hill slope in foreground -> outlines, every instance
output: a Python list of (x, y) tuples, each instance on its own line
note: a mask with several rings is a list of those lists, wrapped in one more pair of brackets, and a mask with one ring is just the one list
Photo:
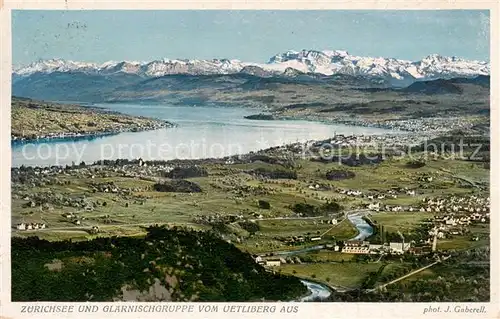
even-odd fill
[(269, 272), (255, 262), (249, 254), (243, 252), (209, 232), (199, 232), (177, 228), (150, 227), (145, 238), (118, 237), (110, 238), (97, 238), (91, 241), (75, 242), (68, 241), (50, 242), (33, 237), (25, 239), (12, 238), (12, 301), (18, 301), (227, 301), (291, 300), (307, 293), (307, 289), (297, 278)]

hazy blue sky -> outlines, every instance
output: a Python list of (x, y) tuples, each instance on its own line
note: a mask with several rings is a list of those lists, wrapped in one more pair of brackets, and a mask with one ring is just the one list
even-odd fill
[(314, 49), (320, 50), (329, 49), (347, 50), (351, 54), (365, 56), (380, 56), (416, 60), (433, 53), (489, 61), (489, 11), (280, 11), (41, 11), (15, 10), (12, 15), (13, 55), (13, 65), (27, 64), (39, 59), (58, 58), (101, 63), (110, 60), (133, 60), (146, 61), (163, 58), (228, 58), (256, 62), (267, 62), (272, 55), (289, 50)]

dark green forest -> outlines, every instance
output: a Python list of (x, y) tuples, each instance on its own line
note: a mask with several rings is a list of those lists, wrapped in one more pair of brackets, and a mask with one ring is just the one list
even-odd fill
[[(307, 293), (307, 289), (297, 278), (266, 271), (263, 267), (255, 263), (250, 254), (241, 251), (211, 232), (202, 232), (180, 228), (150, 227), (145, 238), (118, 237), (106, 238), (98, 238), (88, 241), (75, 242), (67, 241), (51, 242), (34, 237), (26, 238), (12, 238), (12, 301), (103, 301), (122, 300), (123, 295), (122, 291), (123, 287), (138, 292), (152, 291), (151, 287), (159, 283), (172, 301), (263, 301), (293, 300)], [(164, 297), (159, 297), (152, 294), (146, 301), (162, 301)]]

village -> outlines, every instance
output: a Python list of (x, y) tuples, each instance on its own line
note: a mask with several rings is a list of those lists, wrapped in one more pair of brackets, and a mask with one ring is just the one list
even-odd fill
[[(400, 233), (402, 241), (394, 242), (385, 242), (382, 238), (382, 243), (373, 243), (368, 240), (350, 240), (342, 241), (314, 246), (318, 250), (326, 250), (342, 254), (371, 255), (384, 255), (388, 254), (397, 255), (408, 253), (416, 256), (433, 253), (437, 252), (437, 241), (441, 239), (448, 238), (458, 235), (471, 234), (467, 226), (479, 223), (485, 225), (489, 225), (489, 211), (482, 211), (489, 205), (484, 203), (479, 209), (470, 207), (470, 211), (463, 211), (459, 213), (442, 214), (429, 221), (431, 225), (427, 233), (427, 237), (417, 242), (413, 240), (409, 242), (404, 242), (404, 236)], [(254, 255), (255, 261), (261, 265), (273, 267), (288, 263), (301, 263), (300, 257), (287, 258), (276, 256), (272, 253), (270, 254)], [(321, 236), (295, 236), (284, 241), (289, 246), (311, 242), (317, 242), (322, 241)], [(470, 241), (478, 241), (479, 237), (474, 235), (470, 236)], [(335, 220), (332, 224), (337, 224)]]
[[(382, 241), (378, 240), (376, 244), (368, 240), (352, 240), (340, 241), (314, 246), (314, 250), (324, 250), (342, 254), (371, 255), (396, 255), (409, 254), (418, 256), (437, 252), (437, 241), (457, 235), (463, 235), (470, 234), (468, 227), (473, 224), (489, 225), (490, 220), (489, 203), (488, 199), (472, 196), (468, 198), (453, 197), (446, 200), (442, 199), (425, 200), (424, 204), (436, 213), (435, 217), (425, 222), (430, 225), (426, 234), (421, 240), (405, 242), (403, 235), (398, 231), (401, 241), (385, 241), (382, 233)], [(299, 257), (284, 257), (270, 253), (253, 256), (257, 263), (267, 267), (275, 267), (288, 263), (302, 263)], [(290, 246), (300, 244), (324, 241), (321, 236), (296, 236), (285, 239), (285, 243)], [(474, 241), (479, 240), (479, 236), (471, 235), (469, 240)], [(334, 219), (330, 221), (320, 221), (323, 222), (331, 222), (334, 226), (338, 221)], [(378, 209), (374, 212), (382, 214), (385, 212)], [(418, 209), (415, 214), (422, 212)], [(442, 205), (445, 201), (449, 205)], [(424, 212), (429, 212), (426, 208)]]
[[(152, 197), (145, 194), (152, 188), (139, 183), (126, 188), (111, 181), (107, 182), (96, 181), (116, 176), (126, 178), (139, 179), (150, 182), (160, 181), (174, 172), (182, 177), (207, 176), (206, 171), (192, 168), (197, 166), (187, 165), (185, 169), (179, 169), (171, 163), (156, 162), (147, 162), (140, 159), (133, 161), (113, 161), (96, 165), (78, 165), (63, 167), (55, 166), (44, 168), (12, 168), (13, 198), (25, 201), (23, 207), (52, 212), (56, 206), (71, 207), (74, 211), (61, 215), (76, 226), (86, 217), (79, 217), (80, 213), (90, 212), (107, 205), (106, 201), (92, 198), (92, 194), (105, 193), (119, 197), (127, 208), (130, 205), (143, 205)], [(291, 189), (303, 193), (305, 197), (320, 200), (331, 200), (326, 194), (336, 194), (334, 198), (345, 200), (350, 197), (357, 202), (351, 209), (365, 209), (376, 213), (393, 212), (448, 214), (441, 219), (447, 227), (461, 226), (471, 221), (487, 222), (489, 218), (489, 199), (476, 196), (420, 197), (427, 190), (410, 187), (394, 187), (388, 190), (342, 188), (320, 180), (311, 180), (303, 182), (265, 177), (244, 174), (237, 178), (229, 177), (242, 171), (230, 167), (234, 165), (220, 164), (220, 160), (211, 165), (219, 169), (228, 166), (223, 173), (213, 173), (210, 184), (214, 188), (229, 193), (236, 203), (248, 197), (267, 195), (278, 195), (285, 189)], [(29, 192), (31, 188), (57, 185), (62, 186), (70, 186), (72, 177), (88, 179), (88, 192), (78, 195), (50, 190), (40, 193)], [(266, 203), (259, 203), (260, 212), (246, 209), (234, 215), (247, 219), (258, 219), (274, 217), (303, 217), (301, 213), (293, 212), (276, 215), (266, 208)], [(40, 221), (24, 222), (25, 226), (18, 225), (17, 230), (29, 230), (44, 229), (50, 226)], [(326, 178), (332, 181), (355, 178), (355, 174), (345, 175), (347, 171), (335, 171), (335, 176), (329, 171)], [(435, 177), (427, 173), (417, 173), (416, 178), (425, 187), (426, 183), (432, 183)], [(401, 198), (414, 204), (384, 204), (385, 201), (397, 200)], [(287, 243), (304, 241), (299, 236), (295, 239), (284, 240)], [(205, 220), (210, 215), (200, 215), (198, 222)], [(253, 185), (252, 180), (260, 181), (260, 185)], [(193, 205), (197, 206), (197, 200), (193, 199)], [(438, 232), (437, 237), (443, 236), (442, 232)], [(110, 216), (101, 216), (104, 220)], [(189, 176), (181, 176), (185, 173)]]
[[(325, 116), (325, 113), (315, 114), (307, 114), (305, 113), (298, 116), (289, 116), (277, 114), (272, 115), (276, 118), (283, 118), (292, 119), (297, 117), (326, 122), (339, 123), (343, 124), (370, 127), (375, 127), (410, 133), (417, 133), (421, 136), (430, 137), (456, 130), (471, 130), (476, 123), (477, 119), (473, 117), (453, 116), (444, 116), (414, 117), (393, 119), (389, 118), (385, 119), (381, 119), (365, 117), (357, 117), (341, 115), (331, 115)], [(415, 136), (415, 134), (410, 135)]]
[[(386, 241), (383, 225), (378, 230), (383, 235), (375, 243), (368, 240), (350, 240), (329, 242), (318, 235), (293, 236), (281, 239), (286, 246), (300, 246), (309, 243), (323, 243), (313, 247), (317, 250), (324, 250), (344, 254), (369, 255), (383, 255), (390, 254), (394, 255), (407, 254), (418, 256), (437, 252), (437, 241), (458, 236), (469, 235), (469, 241), (479, 241), (479, 236), (471, 234), (469, 226), (476, 224), (489, 225), (490, 221), (490, 197), (481, 197), (474, 195), (460, 197), (455, 196), (428, 198), (423, 198), (419, 204), (414, 206), (395, 206), (383, 205), (379, 202), (367, 204), (365, 219), (374, 227), (380, 227), (373, 224), (369, 216), (376, 216), (376, 214), (393, 213), (398, 212), (402, 214), (433, 214), (434, 218), (427, 218), (422, 221), (426, 226), (427, 232), (422, 233), (422, 237), (418, 240), (405, 241), (402, 233), (398, 231), (401, 241)], [(299, 257), (289, 258), (269, 253), (254, 256), (255, 262), (268, 267), (274, 267), (289, 263), (302, 263)], [(359, 191), (347, 190), (337, 190), (342, 194), (353, 196), (361, 196), (372, 201), (377, 199), (382, 200), (387, 197), (395, 198), (399, 192), (411, 196), (416, 196), (415, 190), (402, 189), (391, 190), (384, 194), (374, 195), (366, 195)], [(335, 219), (328, 220), (319, 219), (317, 224), (327, 224), (336, 225), (339, 221)]]

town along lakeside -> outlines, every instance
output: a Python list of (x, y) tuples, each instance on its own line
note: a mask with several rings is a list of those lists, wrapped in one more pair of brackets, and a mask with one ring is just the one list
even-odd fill
[(128, 115), (95, 107), (72, 104), (62, 104), (50, 102), (39, 101), (23, 98), (12, 97), (11, 140), (13, 144), (64, 140), (73, 139), (71, 140), (89, 139), (107, 136), (124, 132), (135, 132), (173, 127), (176, 125), (167, 121), (144, 117)]
[[(116, 289), (100, 296), (101, 300), (130, 296), (129, 291), (140, 300), (248, 300), (280, 300), (298, 298), (306, 293), (297, 278), (319, 282), (325, 285), (345, 288), (345, 298), (333, 293), (333, 300), (401, 301), (401, 290), (414, 301), (432, 301), (438, 298), (451, 301), (487, 301), (489, 297), (489, 159), (475, 161), (470, 158), (450, 158), (447, 153), (418, 151), (411, 157), (401, 156), (397, 145), (383, 156), (377, 147), (366, 148), (363, 154), (350, 154), (348, 144), (364, 142), (354, 137), (337, 136), (328, 142), (337, 145), (342, 156), (325, 159), (318, 154), (323, 141), (285, 145), (239, 156), (199, 160), (146, 161), (140, 159), (102, 161), (91, 165), (79, 164), (62, 167), (21, 167), (12, 169), (12, 222), (14, 226), (13, 266), (13, 295), (24, 300), (87, 300), (93, 292), (69, 290), (57, 297), (38, 290), (25, 295), (29, 287), (23, 285), (26, 267), (50, 280), (64, 281), (75, 266), (79, 271), (107, 269), (106, 257), (117, 252), (106, 246), (86, 247), (66, 255), (51, 248), (68, 239), (75, 243), (92, 241), (97, 238), (151, 238), (152, 225), (166, 225), (155, 238), (183, 247), (185, 242), (200, 242), (199, 251), (191, 251), (188, 256), (207, 254), (199, 236), (222, 245), (221, 255), (244, 253), (236, 264), (216, 258), (225, 271), (214, 278), (203, 277), (201, 286), (194, 290), (175, 283), (187, 276), (194, 279), (207, 265), (182, 264), (183, 248), (168, 261), (154, 262), (138, 283), (131, 268), (117, 272), (131, 277), (109, 278)], [(245, 288), (242, 295), (226, 286), (221, 290), (215, 287), (237, 273), (252, 287), (253, 280), (272, 285), (264, 289)], [(359, 233), (348, 217), (353, 213), (362, 214), (375, 230), (370, 237), (352, 241)], [(40, 259), (25, 259), (31, 252), (30, 235), (49, 241), (38, 243), (48, 249)], [(175, 287), (181, 295), (150, 296), (147, 289), (156, 285), (169, 288)], [(295, 296), (264, 295), (263, 291), (276, 291), (278, 282), (289, 287)], [(431, 285), (435, 291), (427, 295), (418, 289)], [(300, 250), (298, 254), (284, 255), (280, 252)], [(263, 273), (288, 279), (269, 279)], [(252, 275), (256, 272), (267, 280), (261, 281)], [(489, 153), (489, 142), (483, 150), (483, 154)], [(249, 271), (236, 267), (239, 262)], [(162, 280), (167, 274), (169, 279), (166, 285)], [(472, 296), (462, 291), (476, 291)], [(311, 151), (304, 153), (305, 145)], [(306, 249), (318, 246), (322, 249)]]

